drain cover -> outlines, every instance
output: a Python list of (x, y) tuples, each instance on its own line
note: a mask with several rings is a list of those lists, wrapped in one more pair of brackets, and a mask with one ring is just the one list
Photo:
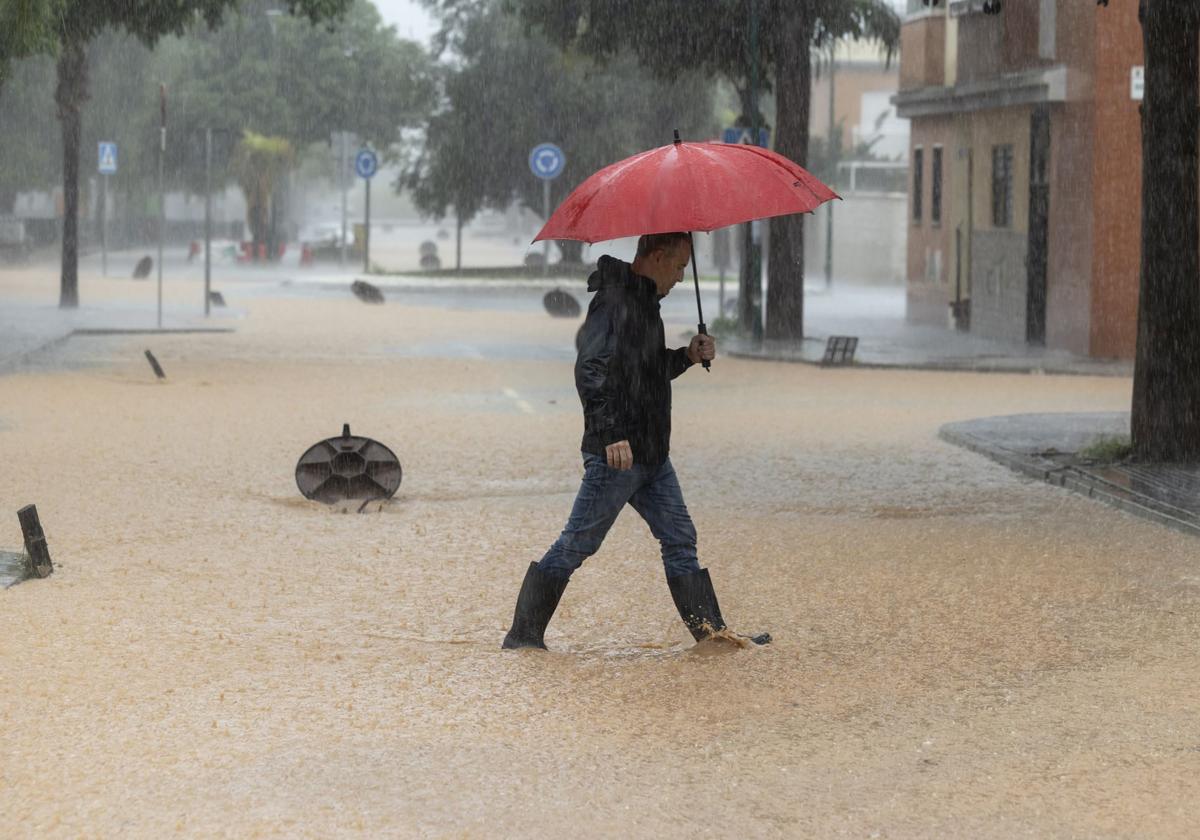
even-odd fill
[(375, 500), (391, 498), (402, 483), (402, 469), (397, 457), (388, 447), (372, 439), (351, 435), (349, 425), (345, 423), (341, 436), (324, 440), (310, 447), (297, 462), (295, 474), (298, 488), (306, 498), (330, 504), (349, 499)]

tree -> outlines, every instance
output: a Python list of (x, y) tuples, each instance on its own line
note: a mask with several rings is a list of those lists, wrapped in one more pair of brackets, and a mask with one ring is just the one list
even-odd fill
[(49, 56), (36, 56), (13, 63), (5, 83), (0, 89), (0, 115), (0, 147), (3, 151), (3, 163), (0, 167), (0, 216), (13, 212), (17, 194), (26, 190), (44, 187), (58, 176), (61, 157), (57, 144), (55, 118), (52, 101), (55, 75), (55, 63)]
[(0, 92), (9, 79), (13, 60), (53, 50), (52, 16), (56, 0), (5, 0), (4, 4), (0, 5)]
[[(225, 178), (233, 143), (245, 133), (285, 141), (293, 151), (273, 180), (276, 187), (284, 182), (293, 162), (316, 143), (328, 143), (333, 131), (350, 131), (391, 157), (405, 127), (417, 124), (432, 110), (435, 85), (431, 60), (418, 44), (400, 39), (393, 28), (384, 26), (375, 7), (365, 0), (355, 0), (335, 27), (314, 26), (305, 21), (273, 18), (259, 5), (249, 5), (218, 29), (162, 42), (156, 62), (171, 91), (171, 133), (176, 139), (168, 148), (167, 166), (182, 186), (199, 192), (204, 182), (203, 136), (206, 128), (216, 129), (219, 149), (213, 164), (219, 180)], [(278, 253), (266, 236), (272, 227), (256, 219), (251, 208), (250, 230), (256, 246), (269, 244), (268, 253)], [(256, 187), (245, 194), (252, 207), (261, 200)], [(157, 119), (157, 112), (147, 109), (141, 119), (148, 123)], [(244, 186), (251, 182), (235, 177)]]
[[(414, 201), (422, 211), (439, 219), (453, 206), (459, 219), (466, 222), (482, 207), (507, 208), (514, 197), (541, 215), (543, 184), (528, 171), (528, 153), (538, 142), (556, 142), (566, 153), (565, 171), (551, 184), (554, 202), (597, 169), (643, 149), (668, 143), (675, 127), (687, 136), (711, 137), (715, 129), (712, 84), (695, 74), (683, 74), (671, 82), (651, 79), (631, 55), (619, 56), (602, 66), (582, 54), (561, 51), (537, 33), (525, 32), (517, 19), (504, 13), (499, 3), (475, 0), (443, 8), (442, 43), (452, 51), (456, 62), (444, 69), (443, 105), (427, 122), (423, 152), (404, 181), (414, 188)], [(582, 243), (560, 243), (566, 261), (580, 260)]]
[[(507, 0), (530, 24), (542, 29), (556, 42), (602, 58), (630, 48), (647, 67), (666, 79), (693, 68), (726, 77), (737, 87), (743, 108), (739, 125), (766, 125), (759, 110), (760, 88), (753, 82), (755, 68), (764, 75), (763, 89), (774, 88), (777, 99), (776, 151), (804, 166), (807, 161), (812, 48), (828, 44), (831, 39), (880, 39), (891, 54), (899, 40), (899, 18), (886, 0), (708, 0), (702, 3), (670, 0)], [(803, 335), (803, 216), (772, 218), (767, 336), (799, 341)]]
[[(238, 4), (238, 0), (174, 0), (168, 3), (157, 0), (43, 0), (42, 6), (53, 4), (44, 17), (52, 37), (39, 42), (44, 45), (51, 39), (58, 51), (57, 80), (55, 99), (62, 132), (64, 207), (60, 307), (71, 308), (78, 307), (78, 241), (80, 148), (83, 106), (88, 97), (87, 55), (89, 44), (106, 28), (122, 29), (150, 46), (166, 34), (181, 34), (194, 22), (201, 20), (211, 27), (217, 26), (228, 9)], [(344, 12), (351, 0), (284, 0), (289, 13), (304, 15), (314, 22), (336, 18)]]
[(1198, 192), (1197, 140), (1200, 127), (1196, 108), (1200, 97), (1200, 7), (1192, 0), (1143, 0), (1139, 6), (1142, 18), (1145, 72), (1142, 130), (1142, 240), (1138, 322), (1131, 421), (1133, 453), (1139, 459), (1163, 462), (1194, 462), (1200, 459), (1200, 273), (1200, 199)]
[(254, 242), (272, 248), (275, 244), (275, 198), (281, 180), (294, 163), (294, 152), (290, 143), (284, 138), (263, 136), (247, 130), (237, 146), (234, 155), (233, 167), (236, 179), (246, 197), (249, 224)]

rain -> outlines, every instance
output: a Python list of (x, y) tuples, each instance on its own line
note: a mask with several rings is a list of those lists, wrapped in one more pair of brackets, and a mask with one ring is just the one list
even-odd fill
[(1200, 571), (1200, 194), (1200, 8), (1188, 0), (641, 0), (185, 0), (0, 0), (0, 837), (1194, 837), (1200, 782)]

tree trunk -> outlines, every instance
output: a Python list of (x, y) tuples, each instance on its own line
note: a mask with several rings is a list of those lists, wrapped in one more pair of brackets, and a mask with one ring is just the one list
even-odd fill
[[(775, 150), (803, 166), (807, 166), (811, 85), (811, 46), (813, 34), (812, 20), (802, 4), (797, 4), (796, 10), (776, 16), (774, 29), (776, 64), (775, 88), (777, 105)], [(770, 224), (767, 302), (765, 332), (766, 338), (799, 342), (803, 339), (804, 267), (803, 216), (797, 214), (772, 218)]]
[(79, 170), (81, 131), (81, 110), (88, 96), (87, 86), (86, 43), (69, 41), (62, 45), (57, 65), (57, 81), (55, 99), (61, 126), (63, 153), (63, 185), (64, 211), (62, 232), (60, 308), (76, 308), (79, 302), (78, 291), (78, 227), (79, 205)]
[(1200, 266), (1200, 241), (1197, 152), (1199, 120), (1196, 107), (1200, 93), (1200, 14), (1193, 0), (1144, 0), (1145, 95), (1142, 128), (1142, 248), (1137, 340), (1131, 420), (1133, 452), (1138, 459), (1162, 462), (1193, 462), (1200, 459)]
[(556, 240), (560, 250), (561, 256), (562, 263), (581, 264), (584, 243), (575, 241), (565, 240)]

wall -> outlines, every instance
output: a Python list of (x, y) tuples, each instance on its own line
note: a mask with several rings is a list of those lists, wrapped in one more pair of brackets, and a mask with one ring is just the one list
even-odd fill
[[(899, 71), (894, 59), (891, 69), (884, 69), (883, 64), (855, 64), (849, 65), (839, 62), (835, 69), (834, 82), (834, 97), (835, 123), (843, 124), (842, 147), (843, 153), (851, 151), (855, 142), (854, 129), (859, 128), (862, 118), (862, 101), (865, 93), (880, 91), (894, 92), (898, 87)], [(829, 82), (826, 67), (819, 77), (814, 78), (810, 106), (810, 138), (827, 138), (829, 130)], [(873, 126), (862, 126), (863, 130), (869, 133)]]
[(944, 85), (945, 43), (945, 27), (946, 17), (942, 15), (927, 15), (906, 21), (901, 25), (900, 68), (899, 85), (901, 89), (910, 89)]
[(1095, 142), (1093, 169), (1092, 223), (1095, 231), (1091, 315), (1090, 353), (1094, 356), (1132, 358), (1135, 352), (1140, 261), (1141, 211), (1141, 129), (1137, 103), (1130, 98), (1130, 66), (1142, 63), (1141, 35), (1134, 4), (1115, 4), (1095, 10), (1096, 58), (1094, 74)]
[[(921, 118), (912, 120), (911, 162), (916, 147), (924, 149), (924, 176), (922, 182), (922, 219), (918, 222), (912, 218), (912, 171), (909, 178), (910, 194), (905, 216), (908, 240), (906, 259), (907, 293), (906, 316), (911, 322), (944, 325), (948, 323), (948, 302), (953, 295), (953, 270), (954, 266), (953, 227), (947, 223), (953, 210), (953, 185), (948, 177), (953, 171), (959, 116)], [(941, 225), (934, 225), (931, 219), (932, 203), (932, 150), (937, 144), (943, 147), (943, 213)]]
[(1096, 125), (1092, 102), (1092, 73), (1097, 9), (1089, 4), (1059, 4), (1056, 15), (1055, 59), (1071, 68), (1071, 78), (1077, 82), (1068, 89), (1068, 102), (1054, 106), (1051, 115), (1050, 185), (1048, 243), (1046, 341), (1048, 347), (1086, 355), (1090, 350), (1093, 262), (1093, 155)]
[[(907, 195), (902, 193), (860, 193), (846, 193), (841, 201), (833, 201), (834, 225), (833, 275), (835, 283), (847, 282), (857, 284), (899, 286), (904, 285), (906, 236), (908, 204)], [(813, 215), (805, 216), (804, 233), (805, 272), (808, 284), (824, 282), (828, 211), (823, 206)]]

